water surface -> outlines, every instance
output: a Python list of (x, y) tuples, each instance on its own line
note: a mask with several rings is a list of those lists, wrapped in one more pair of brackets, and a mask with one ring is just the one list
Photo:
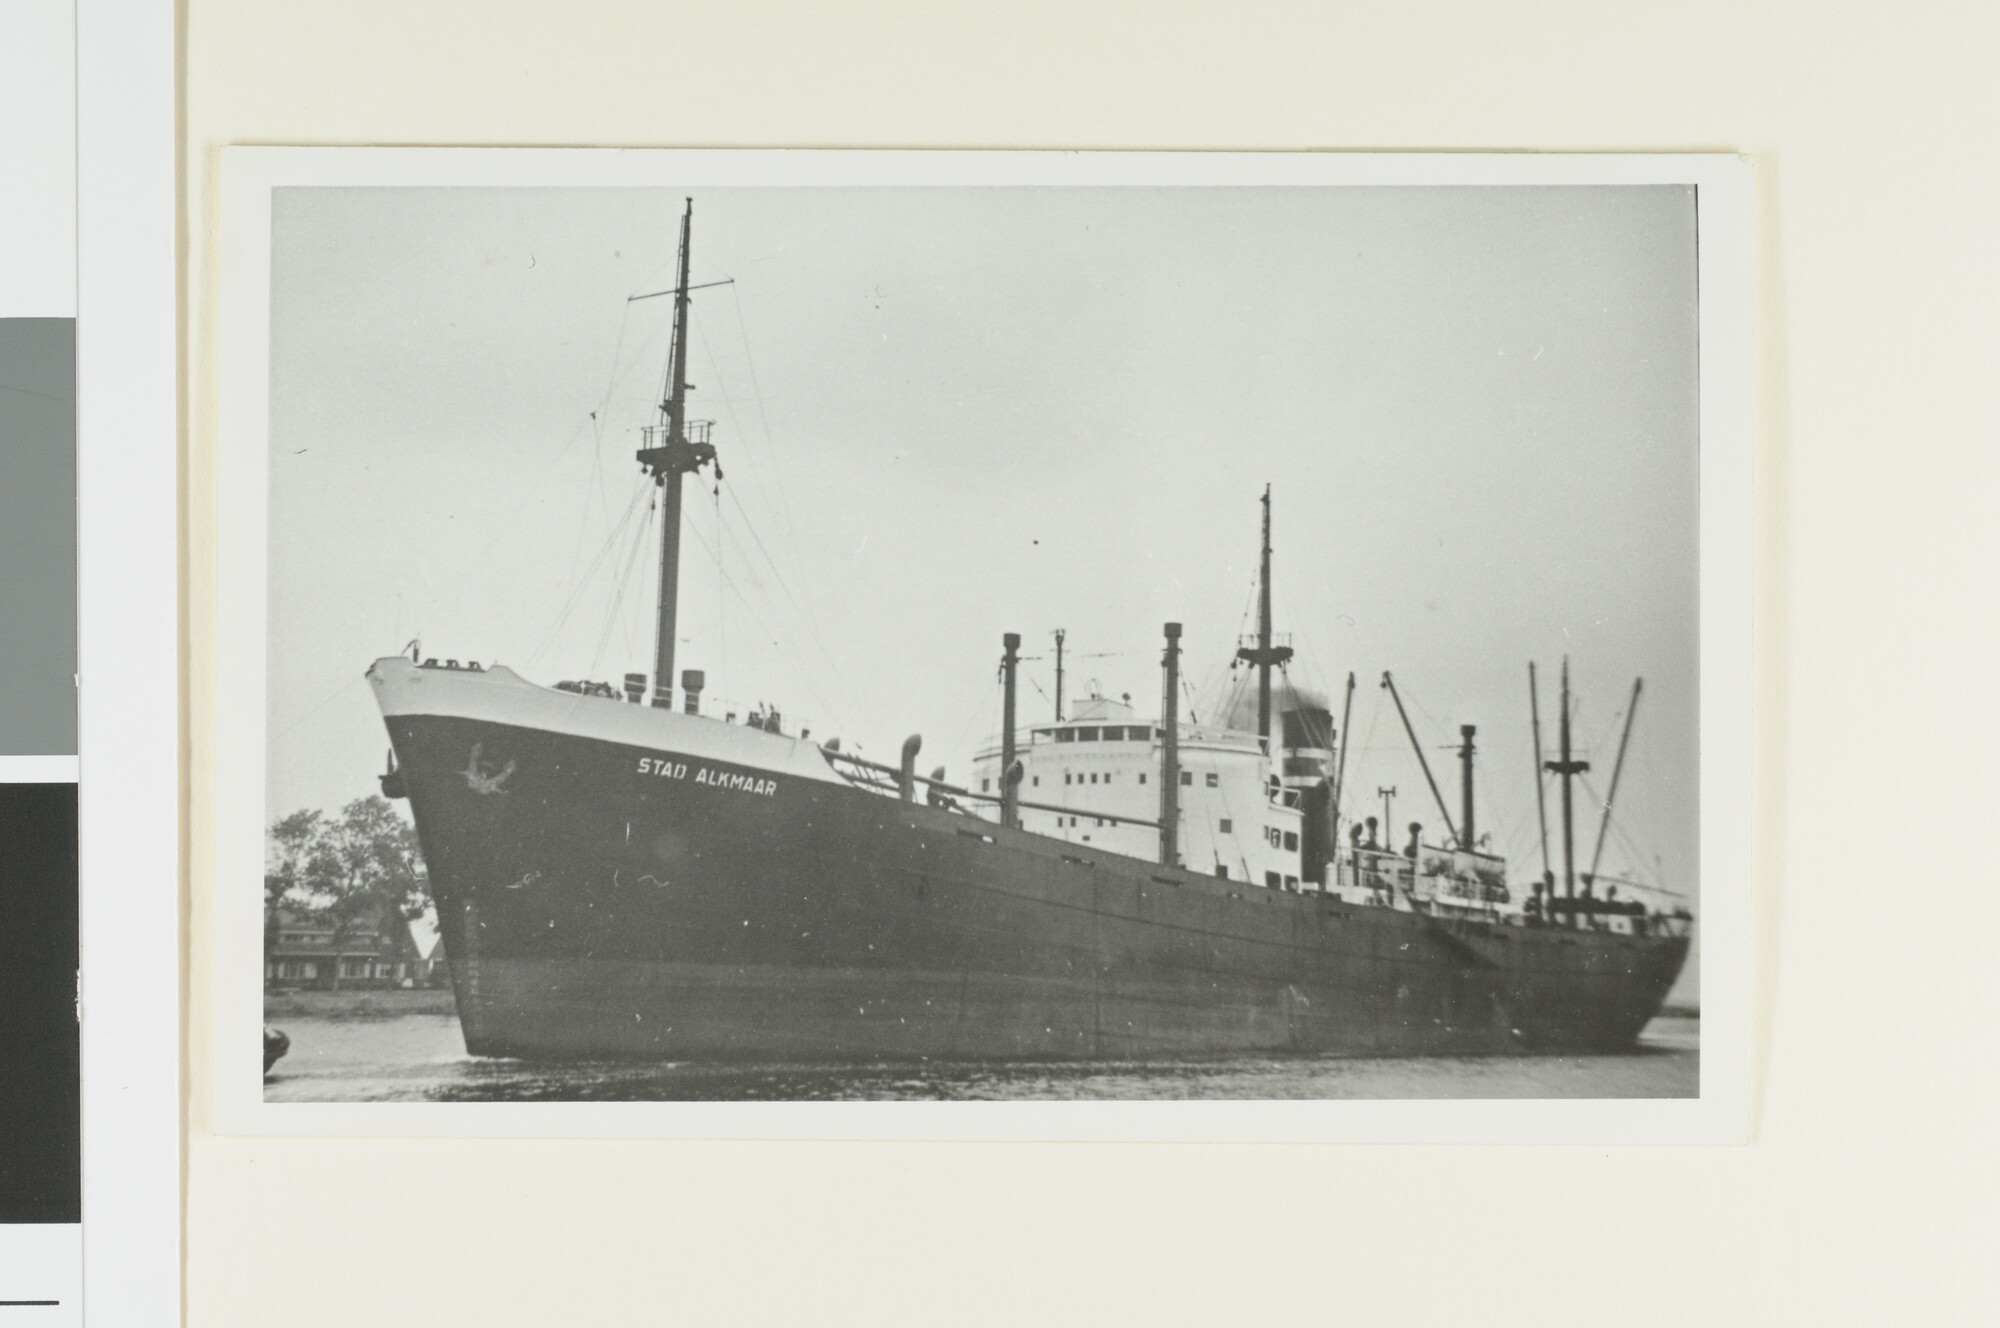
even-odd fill
[(1612, 1055), (1525, 1057), (1400, 1057), (1252, 1056), (1145, 1063), (879, 1064), (838, 1067), (778, 1064), (720, 1066), (626, 1061), (539, 1063), (468, 1056), (454, 1015), (414, 1012), (383, 1018), (343, 1018), (298, 1014), (273, 1020), (291, 1037), (291, 1050), (265, 1078), (266, 1101), (590, 1101), (1216, 1099), (1624, 1098), (1691, 1097), (1698, 1093), (1699, 1021), (1664, 1015), (1650, 1023), (1634, 1051)]

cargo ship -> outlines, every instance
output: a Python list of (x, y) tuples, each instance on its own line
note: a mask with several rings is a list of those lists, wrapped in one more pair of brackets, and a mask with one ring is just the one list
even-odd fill
[[(786, 729), (782, 716), (705, 714), (701, 672), (674, 673), (682, 488), (718, 464), (708, 424), (686, 418), (691, 202), (682, 218), (666, 391), (635, 458), (657, 485), (662, 519), (656, 649), (651, 674), (538, 686), (505, 667), (399, 654), (367, 670), (392, 743), (384, 793), (408, 800), (420, 839), (467, 1051), (480, 1056), (684, 1061), (1133, 1060), (1249, 1054), (1544, 1054), (1628, 1049), (1660, 1009), (1688, 954), (1693, 919), (1684, 905), (1577, 867), (1571, 780), (1588, 767), (1571, 753), (1566, 663), (1558, 754), (1545, 767), (1561, 784), (1562, 879), (1551, 869), (1543, 810), (1543, 876), (1521, 891), (1475, 833), (1473, 729), (1463, 730), (1459, 814), (1437, 797), (1442, 836), (1413, 823), (1399, 846), (1386, 822), (1344, 814), (1345, 745), (1326, 700), (1288, 685), (1291, 649), (1272, 628), (1270, 490), (1264, 492), (1258, 632), (1239, 646), (1240, 702), (1205, 724), (1180, 716), (1181, 625), (1164, 625), (1158, 712), (1142, 715), (1126, 697), (1085, 696), (1049, 723), (1018, 722), (1019, 635), (1001, 636), (1002, 726), (961, 785), (918, 771), (919, 738), (909, 737), (896, 764), (876, 762)], [(1409, 727), (1393, 678), (1381, 679)]]

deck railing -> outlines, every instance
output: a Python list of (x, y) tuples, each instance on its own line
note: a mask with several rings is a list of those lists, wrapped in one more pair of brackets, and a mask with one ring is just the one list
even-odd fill
[[(903, 797), (902, 780), (907, 779), (928, 789), (930, 805), (970, 815), (975, 814), (955, 804), (960, 799), (996, 804), (1002, 801), (1001, 795), (970, 790), (939, 779), (920, 775), (851, 754), (821, 747), (820, 751), (841, 775), (857, 787), (899, 799)], [(1158, 821), (1078, 806), (1067, 806), (1024, 800), (1015, 802), (1018, 807), (1156, 828)]]

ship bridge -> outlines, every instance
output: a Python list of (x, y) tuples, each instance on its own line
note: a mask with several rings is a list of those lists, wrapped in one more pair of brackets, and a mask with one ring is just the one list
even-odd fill
[[(1156, 720), (1138, 719), (1128, 702), (1093, 696), (1077, 703), (1074, 718), (1017, 730), (1016, 750), (1023, 769), (1022, 798), (1058, 809), (1023, 808), (1019, 822), (1025, 830), (1142, 859), (1158, 856), (1162, 729)], [(1183, 862), (1189, 869), (1271, 888), (1298, 890), (1309, 873), (1302, 868), (1303, 813), (1299, 789), (1285, 786), (1253, 733), (1182, 722), (1178, 727), (1180, 756), (1179, 839)], [(989, 795), (999, 790), (1001, 745), (997, 735), (975, 753), (972, 789)]]

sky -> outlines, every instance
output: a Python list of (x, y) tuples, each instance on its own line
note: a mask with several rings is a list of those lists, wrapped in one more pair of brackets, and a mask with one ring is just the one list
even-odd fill
[(1239, 633), (1253, 630), (1260, 494), (1274, 493), (1274, 616), (1297, 650), (1292, 681), (1330, 694), (1338, 725), (1346, 674), (1356, 675), (1344, 810), (1380, 814), (1376, 788), (1396, 787), (1395, 822), (1441, 823), (1379, 678), (1392, 671), (1456, 819), (1458, 725), (1478, 725), (1480, 825), (1523, 882), (1540, 872), (1526, 665), (1539, 662), (1544, 740), (1553, 745), (1560, 661), (1570, 658), (1576, 745), (1594, 767), (1577, 792), (1579, 868), (1587, 866), (1633, 680), (1645, 680), (1603, 865), (1697, 893), (1698, 408), (1694, 198), (1685, 187), (1477, 187), (664, 189), (290, 188), (276, 191), (273, 224), (268, 802), (271, 817), (371, 794), (388, 745), (362, 671), (419, 638), (425, 655), (506, 663), (534, 681), (617, 678), (650, 667), (659, 529), (632, 453), (661, 396), (672, 300), (628, 298), (672, 286), (682, 201), (693, 197), (693, 281), (731, 283), (694, 294), (690, 417), (712, 420), (724, 479), (688, 489), (678, 666), (705, 669), (712, 712), (776, 706), (787, 724), (890, 761), (908, 733), (923, 734), (922, 764), (965, 774), (973, 748), (999, 729), (1001, 634), (1023, 634), (1023, 721), (1050, 716), (1053, 629), (1066, 629), (1071, 695), (1095, 685), (1156, 711), (1162, 622), (1184, 622), (1184, 665), (1202, 718), (1219, 706)]

